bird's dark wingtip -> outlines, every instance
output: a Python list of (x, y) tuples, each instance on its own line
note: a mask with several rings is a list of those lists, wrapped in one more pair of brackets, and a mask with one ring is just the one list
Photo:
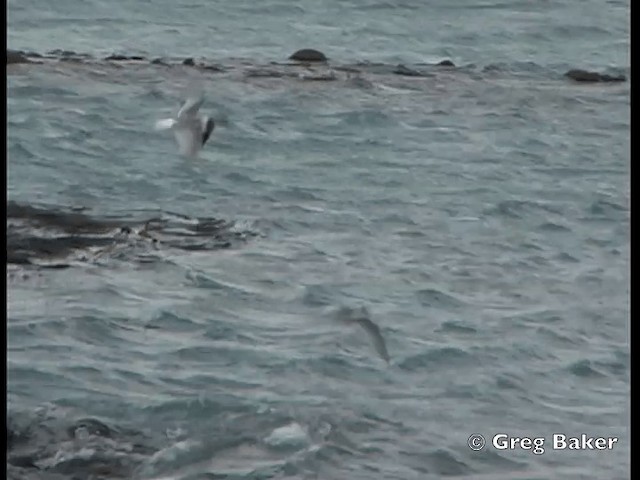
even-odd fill
[(204, 145), (210, 137), (211, 134), (215, 127), (215, 123), (213, 119), (211, 118), (207, 118), (204, 130), (202, 137), (202, 143), (203, 147)]

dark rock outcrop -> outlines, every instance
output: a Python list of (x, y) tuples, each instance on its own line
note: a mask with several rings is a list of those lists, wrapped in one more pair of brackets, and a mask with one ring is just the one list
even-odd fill
[(61, 62), (82, 63), (86, 61), (90, 61), (94, 58), (90, 55), (85, 53), (80, 53), (68, 50), (56, 49), (47, 52), (46, 58), (52, 59), (56, 59)]
[(577, 82), (589, 83), (608, 82), (622, 82), (626, 81), (626, 77), (622, 74), (618, 75), (612, 75), (578, 69), (572, 69), (565, 73), (565, 76)]
[(77, 421), (72, 425), (67, 428), (67, 433), (70, 438), (74, 438), (78, 435), (78, 431), (81, 429), (92, 435), (110, 438), (113, 436), (114, 432), (111, 428), (99, 420), (92, 418), (86, 418)]
[[(7, 205), (7, 264), (48, 268), (70, 268), (69, 260), (85, 262), (98, 260), (102, 254), (148, 263), (157, 249), (162, 248), (178, 249), (185, 251), (203, 251), (229, 248), (238, 243), (243, 243), (247, 238), (257, 236), (256, 232), (235, 230), (233, 222), (212, 218), (194, 218), (177, 214), (164, 214), (146, 221), (108, 218), (93, 218), (83, 214), (61, 210), (53, 210), (24, 205), (9, 201)], [(100, 424), (93, 419), (85, 420), (84, 427), (100, 431)], [(8, 430), (8, 443), (12, 441)], [(101, 252), (95, 253), (96, 247)]]
[(55, 49), (50, 51), (49, 52), (48, 50), (47, 55), (58, 57), (69, 57), (73, 56), (74, 57), (78, 56), (83, 57), (88, 57), (88, 55), (84, 54), (80, 54), (76, 52), (68, 50), (59, 49)]
[(144, 61), (145, 59), (144, 57), (140, 56), (132, 56), (118, 55), (114, 54), (109, 56), (105, 58), (105, 60), (110, 61)]
[[(451, 59), (444, 59), (437, 63), (398, 64), (374, 63), (366, 61), (347, 65), (331, 65), (331, 71), (317, 73), (311, 70), (316, 65), (326, 68), (328, 60), (324, 53), (314, 49), (306, 48), (297, 51), (288, 57), (288, 61), (278, 62), (272, 61), (268, 63), (275, 68), (267, 68), (259, 63), (242, 62), (229, 65), (210, 63), (205, 59), (197, 61), (192, 57), (182, 59), (169, 57), (146, 58), (139, 55), (112, 54), (105, 57), (96, 57), (89, 54), (60, 49), (54, 49), (42, 54), (34, 52), (7, 49), (7, 65), (16, 64), (54, 64), (58, 62), (85, 63), (102, 63), (114, 68), (126, 67), (129, 63), (136, 65), (140, 63), (170, 67), (182, 65), (196, 68), (203, 72), (227, 72), (240, 71), (247, 78), (255, 77), (292, 78), (303, 80), (337, 80), (336, 72), (346, 72), (348, 81), (352, 74), (372, 76), (393, 74), (408, 77), (427, 78), (450, 72), (460, 72)], [(531, 62), (502, 63), (488, 64), (481, 69), (481, 73), (514, 75), (531, 74), (550, 77), (557, 81), (563, 77), (578, 83), (614, 83), (625, 82), (629, 79), (625, 70), (608, 70), (608, 73), (578, 69), (570, 69), (561, 78), (558, 72)], [(477, 79), (479, 73), (475, 65), (465, 65), (461, 72)], [(16, 253), (13, 257), (18, 264), (24, 260), (21, 254)]]
[(285, 73), (281, 71), (267, 69), (253, 68), (245, 72), (245, 77), (250, 78), (281, 78), (285, 76)]
[(215, 72), (224, 72), (225, 70), (225, 68), (218, 65), (208, 64), (203, 64), (201, 65), (200, 65), (202, 69)]
[(23, 52), (12, 50), (7, 50), (7, 65), (12, 64), (28, 63), (32, 63)]
[(323, 53), (317, 50), (313, 49), (301, 49), (292, 54), (288, 59), (298, 61), (305, 62), (327, 62), (327, 57)]
[[(143, 433), (129, 428), (106, 424), (93, 418), (82, 419), (69, 425), (65, 419), (48, 417), (47, 419), (36, 418), (21, 428), (20, 442), (7, 449), (7, 474), (5, 478), (18, 480), (39, 479), (44, 480), (134, 478), (134, 473), (143, 461), (158, 451), (158, 445)], [(63, 456), (58, 455), (60, 451), (65, 452)]]

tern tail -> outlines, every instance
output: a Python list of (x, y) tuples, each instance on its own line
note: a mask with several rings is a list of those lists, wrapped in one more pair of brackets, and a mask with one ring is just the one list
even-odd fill
[(170, 129), (176, 124), (175, 120), (171, 119), (161, 119), (163, 120), (158, 120), (155, 125), (156, 130), (165, 130)]

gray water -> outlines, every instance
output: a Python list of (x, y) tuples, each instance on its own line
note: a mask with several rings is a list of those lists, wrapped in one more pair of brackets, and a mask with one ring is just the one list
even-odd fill
[[(223, 249), (188, 250), (161, 245), (150, 262), (124, 255), (93, 257), (95, 251), (73, 253), (69, 269), (48, 269), (11, 265), (8, 274), (8, 425), (16, 439), (7, 469), (11, 478), (255, 479), (278, 478), (335, 479), (514, 478), (629, 478), (629, 83), (578, 85), (561, 76), (570, 68), (629, 71), (629, 3), (616, 1), (361, 1), (107, 2), (68, 0), (56, 3), (8, 1), (8, 47), (27, 51), (72, 50), (99, 58), (114, 53), (149, 57), (200, 58), (228, 67), (219, 73), (178, 66), (59, 62), (8, 66), (8, 196), (11, 201), (53, 211), (78, 208), (92, 218), (145, 218), (168, 214), (222, 219), (247, 236)], [(203, 84), (208, 99), (201, 109), (215, 118), (218, 126), (197, 160), (181, 158), (171, 135), (153, 131), (154, 120), (169, 116), (193, 81)], [(246, 69), (284, 61), (297, 48), (322, 49), (332, 65), (381, 64), (391, 67), (354, 76), (340, 71), (335, 81), (247, 76)], [(611, 450), (569, 451), (552, 449), (552, 434), (619, 437)], [(546, 438), (543, 455), (525, 449), (497, 450), (490, 441), (497, 434)], [(385, 363), (361, 328), (344, 321), (363, 314), (379, 327), (391, 360)], [(450, 58), (460, 69), (429, 69), (429, 76), (416, 78), (390, 74), (395, 64), (427, 64)], [(483, 451), (471, 451), (467, 439), (478, 432), (489, 441)]]

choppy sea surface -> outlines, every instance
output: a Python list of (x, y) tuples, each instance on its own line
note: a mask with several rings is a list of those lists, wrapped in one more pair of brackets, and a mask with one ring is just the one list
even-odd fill
[[(17, 479), (226, 479), (629, 478), (629, 170), (630, 115), (629, 82), (581, 84), (562, 76), (569, 68), (629, 73), (629, 2), (613, 1), (277, 1), (148, 1), (108, 2), (67, 0), (57, 3), (9, 0), (7, 48), (44, 54), (58, 48), (88, 57), (7, 66), (7, 296), (7, 475)], [(169, 116), (195, 82), (207, 93), (202, 112), (215, 117), (216, 129), (197, 159), (180, 157), (172, 135), (153, 130), (155, 120)], [(554, 450), (553, 434), (617, 438), (611, 449)], [(329, 65), (282, 66), (299, 48), (316, 48), (327, 54)], [(496, 449), (491, 440), (497, 434), (544, 439), (543, 454), (516, 441), (515, 449)], [(177, 60), (170, 65), (99, 60), (111, 53)], [(188, 56), (220, 67), (208, 70), (180, 64)], [(468, 446), (471, 434), (483, 434), (488, 445), (476, 452)], [(424, 75), (397, 75), (398, 63)], [(449, 58), (457, 67), (432, 66)]]

